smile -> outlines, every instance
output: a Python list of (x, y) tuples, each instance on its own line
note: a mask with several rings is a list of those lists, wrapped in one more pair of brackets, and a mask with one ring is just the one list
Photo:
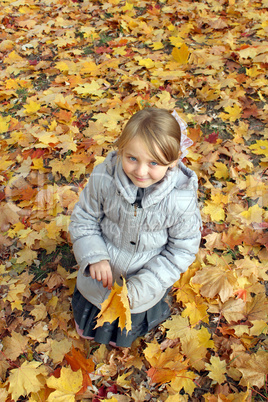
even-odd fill
[(134, 176), (135, 180), (140, 181), (145, 181), (149, 179), (147, 178), (141, 178)]

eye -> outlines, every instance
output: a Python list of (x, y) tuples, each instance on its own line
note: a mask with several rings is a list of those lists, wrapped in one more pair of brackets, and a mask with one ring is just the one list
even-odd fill
[(153, 166), (157, 166), (159, 164), (157, 162), (153, 161), (149, 163)]
[(134, 161), (138, 160), (134, 157), (131, 156), (129, 157), (130, 161)]

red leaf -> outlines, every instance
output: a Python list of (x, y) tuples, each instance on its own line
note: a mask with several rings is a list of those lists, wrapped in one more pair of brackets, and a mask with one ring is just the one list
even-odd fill
[(106, 53), (112, 53), (113, 51), (114, 50), (109, 47), (102, 46), (97, 48), (96, 47), (95, 51), (97, 54)]
[(98, 396), (102, 398), (106, 398), (107, 394), (107, 391), (105, 386), (103, 385), (99, 388), (98, 392)]
[(29, 60), (29, 64), (34, 66), (38, 64), (38, 60), (36, 59), (34, 60)]
[(212, 132), (214, 133), (209, 134), (209, 135), (206, 139), (205, 137), (205, 141), (210, 142), (208, 143), (213, 143), (213, 144), (217, 142), (218, 137), (218, 133)]

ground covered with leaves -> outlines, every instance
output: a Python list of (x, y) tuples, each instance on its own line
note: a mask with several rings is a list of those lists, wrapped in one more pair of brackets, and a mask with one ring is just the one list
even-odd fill
[[(80, 1), (76, 0), (0, 0), (0, 127), (1, 142), (0, 165), (0, 238), (1, 274), (0, 326), (1, 340), (0, 363), (0, 401), (125, 401), (232, 401), (267, 400), (268, 342), (266, 281), (268, 265), (268, 192), (267, 177), (268, 155), (268, 81), (267, 77), (268, 57), (268, 0), (165, 0), (161, 1), (135, 0)], [(174, 286), (171, 318), (127, 349), (115, 349), (80, 339), (75, 332), (70, 303), (77, 271), (67, 230), (71, 212), (94, 166), (102, 161), (120, 132), (124, 123), (134, 112), (149, 105), (177, 111), (187, 122), (189, 135), (194, 143), (184, 162), (198, 174), (200, 186), (199, 196), (203, 222), (203, 239), (196, 261)]]

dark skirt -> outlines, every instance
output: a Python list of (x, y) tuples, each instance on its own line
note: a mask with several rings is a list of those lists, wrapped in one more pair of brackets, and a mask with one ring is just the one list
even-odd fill
[(84, 337), (89, 337), (94, 338), (95, 341), (102, 344), (109, 344), (110, 341), (121, 347), (130, 347), (134, 340), (139, 337), (144, 335), (159, 324), (167, 319), (170, 314), (170, 308), (168, 304), (165, 300), (169, 291), (167, 291), (164, 297), (154, 306), (150, 309), (144, 312), (135, 314), (131, 314), (132, 328), (127, 334), (125, 327), (122, 332), (118, 325), (118, 319), (111, 324), (107, 322), (102, 326), (95, 329), (94, 328), (96, 324), (96, 317), (100, 310), (94, 305), (84, 298), (82, 294), (81, 294), (76, 287), (72, 299), (72, 305), (75, 321), (79, 328), (82, 332)]

